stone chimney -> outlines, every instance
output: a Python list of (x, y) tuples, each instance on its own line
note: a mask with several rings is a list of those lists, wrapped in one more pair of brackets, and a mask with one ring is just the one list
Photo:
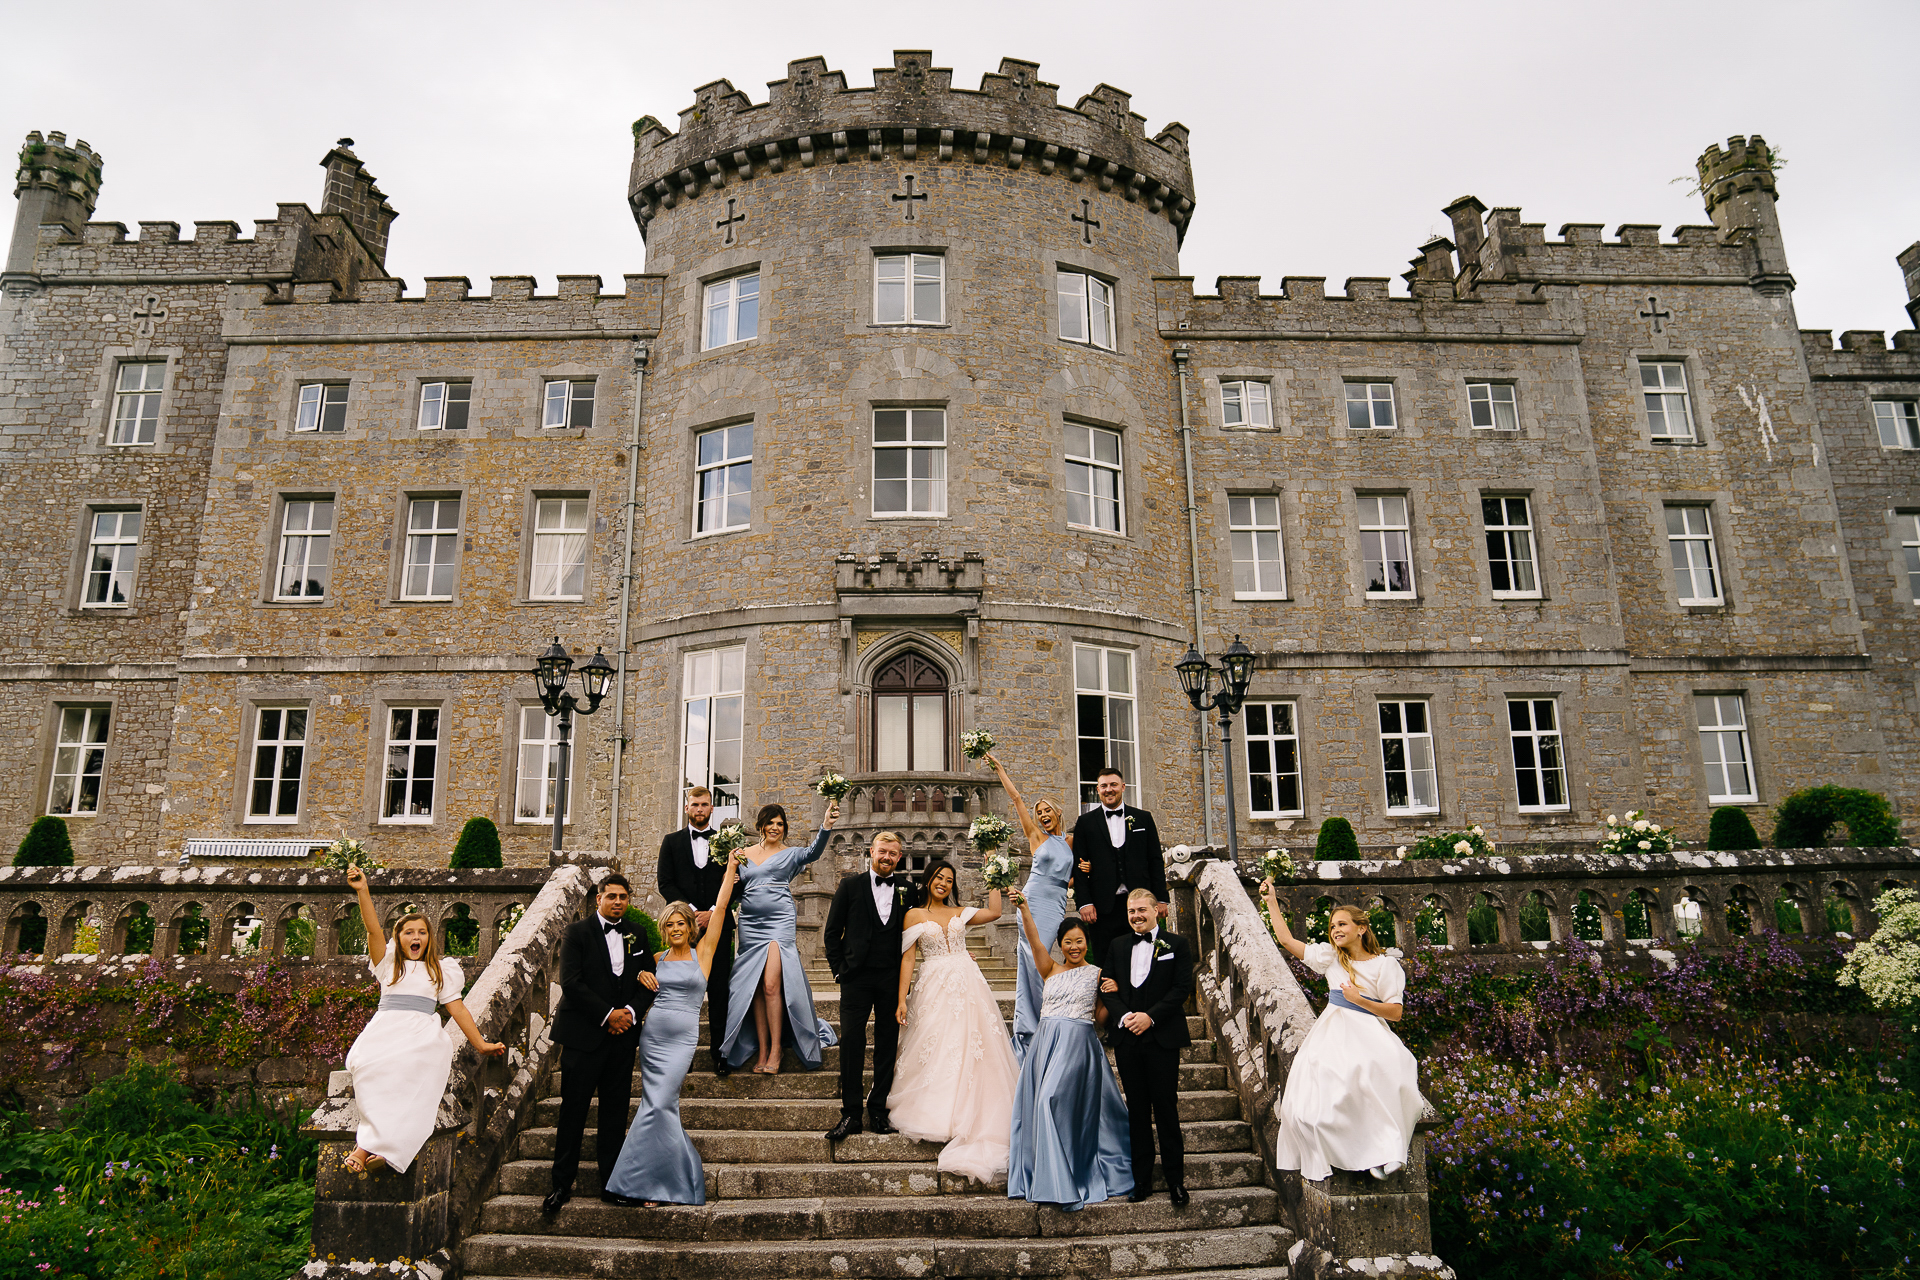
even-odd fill
[(371, 255), (383, 268), (390, 226), (397, 214), (356, 155), (350, 149), (354, 139), (343, 137), (321, 162), (327, 172), (321, 214), (339, 214), (347, 219)]

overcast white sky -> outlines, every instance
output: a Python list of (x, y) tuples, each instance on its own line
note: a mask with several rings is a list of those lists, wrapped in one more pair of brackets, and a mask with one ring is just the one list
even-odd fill
[(1896, 252), (1920, 238), (1920, 173), (1913, 50), (1920, 45), (1920, 2), (1687, 2), (1226, 3), (1219, 0), (978, 0), (966, 6), (875, 2), (590, 3), (346, 1), (325, 5), (95, 0), (83, 6), (9, 5), (9, 57), (0, 84), (0, 135), (55, 130), (88, 140), (107, 161), (98, 219), (128, 222), (271, 218), (276, 201), (319, 203), (321, 155), (346, 134), (399, 211), (387, 266), (418, 292), (423, 276), (515, 274), (599, 273), (616, 289), (620, 273), (644, 269), (644, 248), (624, 201), (634, 118), (650, 113), (672, 124), (698, 84), (724, 76), (759, 102), (789, 60), (818, 54), (859, 86), (899, 48), (926, 48), (968, 88), (1007, 55), (1035, 60), (1068, 105), (1102, 80), (1130, 92), (1151, 133), (1172, 119), (1190, 126), (1199, 204), (1182, 259), (1204, 293), (1219, 274), (1287, 275), (1398, 276), (1421, 240), (1449, 230), (1440, 208), (1462, 193), (1521, 209), (1553, 235), (1564, 222), (1706, 223), (1703, 208), (1679, 183), (1706, 144), (1757, 131), (1785, 154), (1780, 210), (1804, 328), (1906, 328)]

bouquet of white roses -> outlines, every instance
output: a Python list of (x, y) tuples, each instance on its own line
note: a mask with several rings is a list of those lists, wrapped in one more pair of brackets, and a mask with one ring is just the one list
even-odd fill
[(1647, 820), (1641, 810), (1628, 811), (1624, 818), (1609, 814), (1606, 820), (1607, 831), (1598, 848), (1599, 854), (1611, 856), (1656, 855), (1668, 853), (1679, 843), (1671, 831)]
[(1262, 878), (1277, 883), (1294, 878), (1297, 873), (1295, 865), (1288, 851), (1282, 848), (1269, 849), (1257, 861)]
[(961, 735), (961, 743), (963, 754), (966, 758), (974, 760), (982, 759), (996, 747), (996, 742), (991, 733), (985, 730), (972, 730)]
[(831, 801), (843, 800), (852, 790), (852, 786), (843, 775), (829, 771), (814, 784), (814, 791)]
[(983, 882), (989, 890), (1010, 890), (1018, 884), (1019, 863), (1009, 854), (1001, 850), (989, 854), (982, 863)]
[(972, 820), (968, 833), (969, 846), (977, 853), (988, 854), (1006, 844), (1012, 838), (1013, 829), (1005, 820), (994, 814), (984, 814)]
[(343, 871), (353, 866), (358, 866), (364, 871), (381, 870), (385, 865), (365, 850), (359, 842), (344, 835), (329, 845), (319, 864), (323, 867)]
[(739, 821), (725, 822), (715, 831), (709, 842), (709, 853), (714, 856), (729, 857), (754, 842), (754, 837)]

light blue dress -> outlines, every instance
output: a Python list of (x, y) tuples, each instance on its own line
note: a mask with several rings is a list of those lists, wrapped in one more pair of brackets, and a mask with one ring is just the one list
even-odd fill
[(1007, 1196), (1074, 1210), (1132, 1191), (1134, 1185), (1127, 1110), (1092, 1019), (1100, 974), (1098, 965), (1085, 964), (1076, 968), (1057, 968), (1045, 984), (1041, 1018), (1019, 1078), (1012, 1115)]
[(808, 848), (787, 848), (759, 865), (743, 860), (738, 872), (737, 889), (741, 903), (737, 927), (738, 947), (730, 982), (727, 1025), (721, 1052), (732, 1067), (742, 1067), (759, 1051), (751, 1010), (752, 999), (762, 980), (769, 947), (779, 946), (782, 958), (781, 978), (788, 1029), (787, 1039), (805, 1071), (819, 1069), (823, 1049), (839, 1042), (832, 1027), (816, 1017), (810, 989), (795, 942), (797, 914), (789, 883), (806, 867), (822, 856), (831, 831), (823, 827)]
[(699, 1016), (707, 985), (697, 960), (659, 960), (656, 969), (658, 993), (643, 1023), (637, 1054), (642, 1074), (641, 1107), (627, 1132), (607, 1189), (636, 1199), (675, 1204), (704, 1205), (705, 1200), (703, 1163), (684, 1129), (680, 1115), (680, 1094), (698, 1042)]
[[(1053, 834), (1034, 851), (1029, 876), (1023, 890), (1039, 936), (1050, 945), (1064, 917), (1066, 896), (1071, 880), (1074, 859), (1065, 839)], [(1041, 1017), (1042, 985), (1024, 929), (1017, 929), (1018, 968), (1012, 1042), (1016, 1060), (1023, 1063)]]

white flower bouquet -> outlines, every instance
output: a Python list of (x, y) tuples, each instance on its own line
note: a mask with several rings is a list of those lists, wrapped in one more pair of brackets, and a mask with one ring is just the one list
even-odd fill
[(830, 772), (823, 775), (814, 785), (813, 789), (819, 794), (831, 801), (843, 800), (852, 790), (852, 785), (844, 776), (834, 772)]
[(358, 841), (343, 835), (330, 844), (318, 865), (327, 868), (344, 871), (353, 866), (359, 866), (363, 871), (384, 870), (384, 864), (367, 852)]
[(1606, 833), (1598, 847), (1599, 854), (1610, 856), (1664, 855), (1680, 844), (1671, 831), (1646, 819), (1642, 810), (1628, 811), (1624, 818), (1611, 814), (1606, 819)]
[(983, 854), (989, 854), (1005, 845), (1013, 837), (1013, 828), (1005, 820), (994, 814), (984, 814), (972, 820), (968, 832), (968, 843), (974, 851)]
[(983, 882), (989, 890), (1010, 890), (1019, 884), (1019, 862), (1003, 850), (989, 853), (982, 863)]
[(755, 841), (755, 837), (738, 820), (722, 824), (714, 833), (709, 842), (709, 853), (714, 856), (731, 857)]
[(997, 746), (996, 741), (990, 732), (983, 730), (972, 730), (962, 734), (960, 739), (963, 755), (970, 760), (981, 760)]
[(1274, 848), (1267, 851), (1258, 858), (1258, 867), (1263, 880), (1271, 880), (1277, 884), (1282, 881), (1293, 879), (1297, 873), (1296, 866), (1288, 851), (1282, 848)]
[(1497, 849), (1497, 843), (1486, 838), (1483, 826), (1474, 825), (1470, 829), (1423, 836), (1415, 844), (1412, 850), (1402, 856), (1409, 859), (1446, 860), (1461, 858), (1493, 856)]

